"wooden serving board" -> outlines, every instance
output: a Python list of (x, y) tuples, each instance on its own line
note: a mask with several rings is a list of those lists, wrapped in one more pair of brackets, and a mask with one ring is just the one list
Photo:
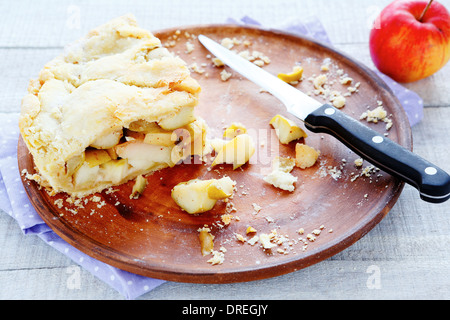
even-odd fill
[[(210, 169), (210, 162), (198, 164), (184, 164), (149, 175), (147, 188), (139, 200), (129, 200), (133, 181), (114, 188), (114, 193), (103, 192), (99, 194), (100, 202), (90, 200), (81, 209), (67, 202), (65, 194), (50, 196), (33, 182), (23, 179), (25, 189), (34, 207), (46, 223), (59, 235), (73, 246), (91, 256), (118, 268), (146, 276), (173, 281), (203, 283), (220, 283), (241, 282), (273, 277), (304, 268), (330, 257), (348, 247), (367, 233), (389, 212), (401, 193), (403, 183), (380, 170), (365, 176), (361, 171), (371, 165), (365, 161), (362, 168), (356, 168), (354, 162), (358, 157), (331, 136), (310, 133), (303, 142), (320, 150), (321, 154), (315, 166), (305, 170), (295, 168), (292, 173), (298, 180), (294, 193), (278, 189), (264, 182), (263, 177), (270, 172), (271, 160), (277, 155), (295, 157), (295, 142), (285, 146), (279, 143), (269, 121), (278, 113), (288, 116), (283, 106), (277, 99), (226, 67), (217, 67), (212, 64), (210, 55), (192, 35), (203, 34), (219, 41), (227, 37), (241, 41), (232, 49), (258, 51), (271, 59), (264, 69), (274, 74), (290, 72), (295, 64), (300, 63), (304, 69), (304, 80), (295, 86), (305, 92), (313, 91), (313, 87), (310, 77), (326, 74), (333, 90), (347, 92), (347, 86), (340, 83), (338, 70), (342, 69), (355, 83), (360, 82), (359, 91), (350, 95), (342, 111), (358, 119), (363, 112), (376, 107), (380, 100), (393, 122), (393, 127), (387, 132), (383, 122), (367, 124), (381, 134), (388, 133), (389, 138), (408, 148), (412, 146), (410, 127), (406, 115), (398, 101), (384, 83), (372, 72), (345, 55), (312, 40), (277, 31), (227, 25), (209, 25), (167, 30), (155, 33), (169, 49), (184, 59), (189, 66), (195, 63), (199, 69), (192, 73), (202, 87), (197, 114), (205, 119), (210, 128), (209, 137), (222, 137), (224, 127), (236, 121), (245, 125), (255, 140), (256, 152), (250, 163), (234, 171), (231, 165), (223, 165)], [(198, 215), (190, 215), (180, 209), (171, 198), (171, 189), (178, 183), (196, 178), (206, 179), (219, 178), (227, 175), (237, 181), (237, 190), (231, 202), (236, 210), (231, 212), (234, 217), (229, 225), (224, 225), (221, 216), (227, 212), (226, 203), (219, 201), (211, 211)], [(212, 256), (201, 256), (198, 229), (206, 225), (214, 236), (215, 250), (225, 249), (223, 264), (213, 265), (206, 261)], [(269, 250), (263, 249), (258, 241), (254, 246), (248, 242), (255, 234), (246, 235), (246, 230), (250, 225), (257, 230), (256, 235), (269, 234), (275, 230), (280, 244)], [(19, 168), (34, 172), (33, 160), (21, 138), (18, 147)], [(220, 73), (224, 69), (233, 74), (226, 82), (221, 79)], [(329, 71), (321, 71), (325, 59), (330, 59)], [(60, 208), (54, 202), (62, 198), (64, 206)], [(191, 52), (186, 48), (187, 41), (194, 46)], [(239, 241), (235, 234), (242, 235), (246, 242)], [(307, 239), (308, 234), (314, 235), (315, 239)]]

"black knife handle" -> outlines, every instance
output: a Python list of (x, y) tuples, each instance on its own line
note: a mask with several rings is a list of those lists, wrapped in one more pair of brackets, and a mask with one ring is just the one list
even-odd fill
[(335, 137), (360, 156), (391, 175), (395, 176), (418, 189), (423, 200), (434, 203), (440, 203), (444, 202), (450, 198), (450, 177), (446, 172), (391, 140), (387, 138), (335, 108), (326, 104), (309, 115), (305, 120), (305, 126), (313, 132), (320, 133), (327, 133)]

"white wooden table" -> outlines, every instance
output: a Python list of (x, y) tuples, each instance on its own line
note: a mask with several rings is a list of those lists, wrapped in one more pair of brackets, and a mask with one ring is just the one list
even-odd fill
[[(321, 19), (334, 46), (372, 67), (368, 46), (369, 25), (379, 11), (391, 1), (387, 0), (280, 0), (239, 0), (217, 1), (206, 0), (148, 1), (65, 1), (57, 0), (35, 1), (0, 1), (0, 96), (0, 120), (3, 113), (18, 112), (30, 78), (35, 77), (43, 65), (59, 53), (64, 45), (80, 37), (92, 28), (112, 18), (131, 12), (136, 16), (141, 26), (153, 30), (185, 25), (224, 22), (227, 17), (240, 18), (247, 15), (267, 25), (275, 25), (287, 19), (315, 15)], [(248, 283), (220, 285), (199, 285), (167, 282), (138, 299), (419, 299), (450, 299), (450, 203), (433, 205), (420, 201), (416, 189), (406, 186), (398, 202), (384, 220), (362, 239), (346, 250), (327, 260), (303, 270), (276, 278)], [(34, 236), (23, 235), (16, 222), (4, 212), (0, 212), (0, 299), (124, 299), (121, 295), (85, 270), (80, 270), (80, 285), (73, 287), (69, 281), (75, 263)], [(423, 121), (413, 128), (414, 146), (415, 152), (438, 164), (446, 171), (450, 171), (450, 64), (432, 77), (405, 86), (415, 91), (424, 99), (425, 108)], [(440, 0), (444, 5), (450, 9), (450, 0)]]

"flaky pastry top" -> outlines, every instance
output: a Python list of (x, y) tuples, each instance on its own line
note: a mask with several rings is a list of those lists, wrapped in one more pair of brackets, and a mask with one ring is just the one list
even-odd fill
[(137, 120), (158, 121), (176, 114), (182, 107), (192, 107), (196, 105), (200, 88), (197, 82), (192, 78), (184, 61), (170, 53), (153, 34), (137, 26), (135, 18), (130, 14), (113, 20), (89, 32), (86, 36), (65, 48), (62, 54), (46, 64), (39, 74), (38, 78), (30, 81), (28, 92), (22, 101), (22, 107), (19, 123), (21, 134), (33, 158), (39, 173), (52, 185), (57, 185), (58, 175), (63, 175), (65, 162), (72, 157), (81, 153), (98, 138), (124, 127)]

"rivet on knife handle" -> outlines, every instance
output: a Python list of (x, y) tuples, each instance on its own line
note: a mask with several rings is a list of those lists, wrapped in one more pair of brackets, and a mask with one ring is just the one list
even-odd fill
[(305, 120), (305, 126), (310, 130), (314, 132), (320, 132), (332, 135), (339, 140), (356, 153), (370, 162), (374, 165), (392, 175), (397, 177), (418, 189), (423, 200), (434, 203), (444, 202), (450, 198), (450, 176), (444, 171), (431, 163), (366, 126), (333, 107), (329, 105), (325, 105), (308, 115)]

